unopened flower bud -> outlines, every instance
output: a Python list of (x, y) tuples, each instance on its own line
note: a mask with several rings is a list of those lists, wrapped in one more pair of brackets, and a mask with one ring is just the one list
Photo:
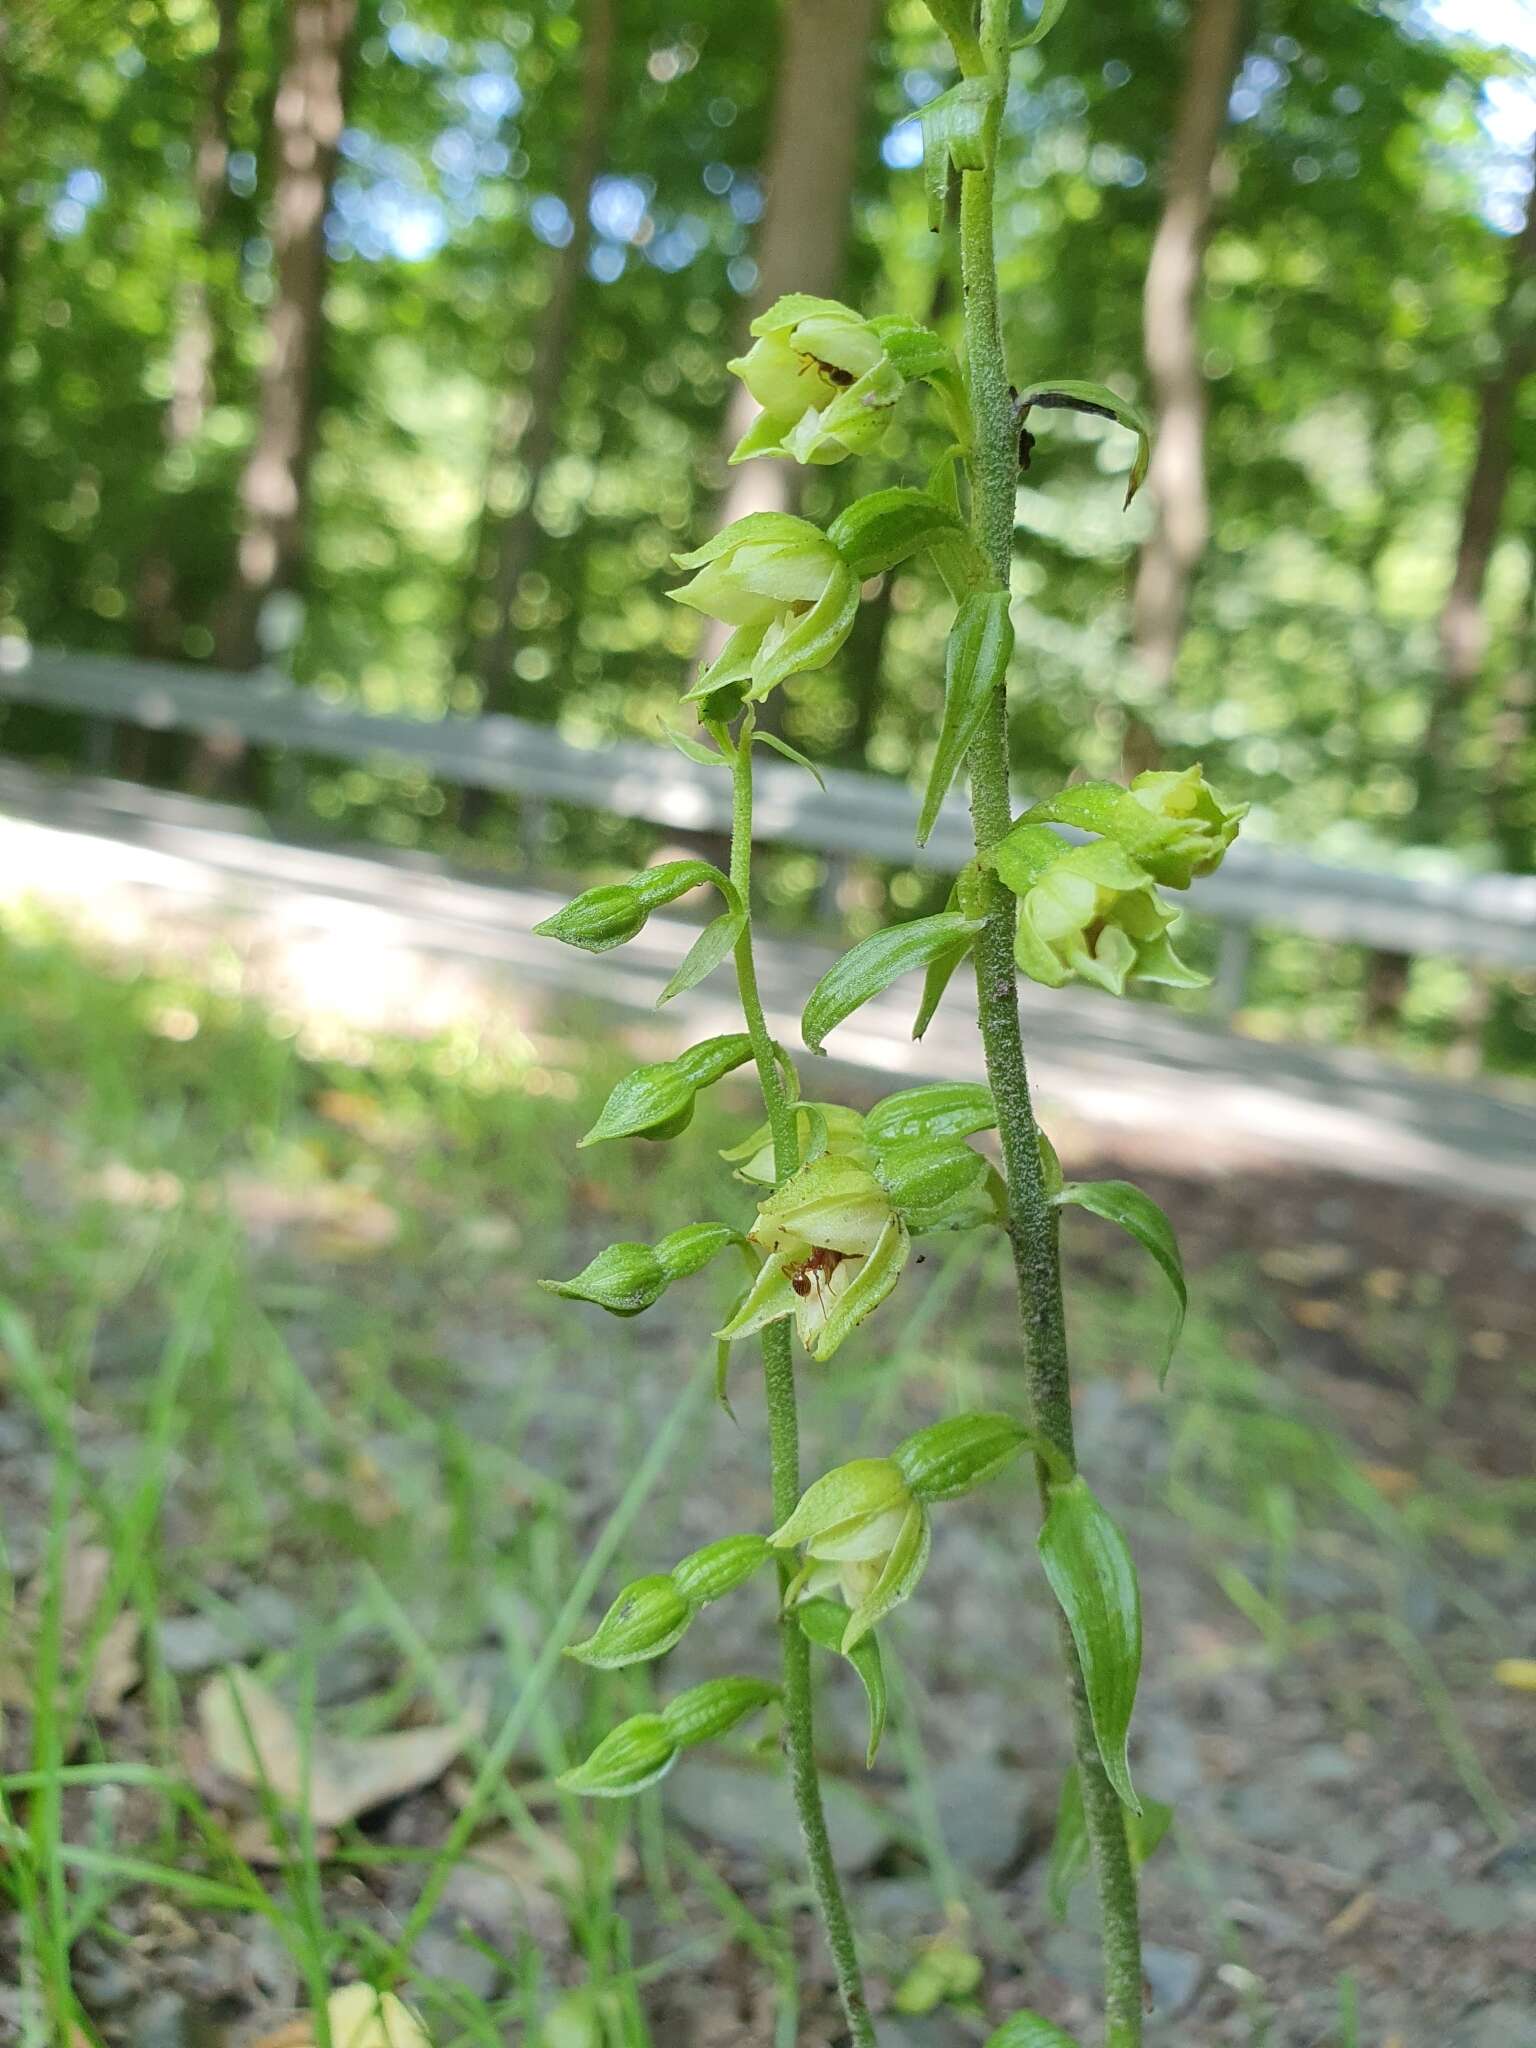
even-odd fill
[(557, 1781), (564, 1789), (591, 1797), (628, 1797), (658, 1782), (669, 1771), (680, 1752), (680, 1746), (660, 1714), (642, 1714), (625, 1721), (605, 1736), (584, 1762), (562, 1773)]
[(675, 1697), (663, 1708), (661, 1718), (672, 1740), (679, 1748), (690, 1747), (725, 1734), (742, 1720), (778, 1698), (779, 1688), (767, 1680), (741, 1675), (733, 1675), (704, 1682)]
[(591, 1637), (569, 1648), (565, 1654), (596, 1669), (613, 1669), (660, 1656), (681, 1638), (693, 1616), (694, 1605), (669, 1575), (655, 1575), (633, 1582), (620, 1593)]
[(1036, 1441), (1032, 1431), (1005, 1414), (975, 1413), (952, 1417), (912, 1434), (891, 1455), (911, 1495), (926, 1504), (954, 1499), (972, 1491), (1002, 1471), (1019, 1453)]
[(757, 1533), (737, 1533), (718, 1540), (685, 1557), (673, 1569), (671, 1581), (683, 1597), (695, 1605), (702, 1605), (721, 1597), (745, 1581), (770, 1557), (771, 1549), (767, 1539)]

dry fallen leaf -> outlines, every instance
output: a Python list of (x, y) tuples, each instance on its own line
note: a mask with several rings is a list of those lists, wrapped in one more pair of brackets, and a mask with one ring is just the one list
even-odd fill
[(247, 1672), (231, 1670), (208, 1680), (197, 1697), (198, 1718), (211, 1761), (220, 1772), (250, 1789), (266, 1785), (285, 1809), (305, 1807), (317, 1828), (335, 1828), (380, 1805), (434, 1781), (483, 1727), (483, 1710), (472, 1710), (453, 1725), (416, 1728), (372, 1737), (344, 1738), (315, 1729), (309, 1743), (307, 1802), (305, 1797), (304, 1738), (292, 1715), (272, 1691)]
[[(432, 2048), (431, 2040), (408, 2009), (398, 1998), (365, 1985), (353, 1985), (332, 1993), (325, 2004), (334, 2048)], [(313, 2018), (301, 2018), (256, 2041), (252, 2048), (317, 2048)]]
[(1367, 1889), (1362, 1891), (1327, 1924), (1324, 1935), (1331, 1940), (1343, 1940), (1358, 1931), (1373, 1916), (1377, 1903), (1377, 1893), (1373, 1890)]
[(1504, 1686), (1521, 1691), (1536, 1692), (1536, 1658), (1524, 1658), (1514, 1657), (1500, 1660), (1495, 1664), (1493, 1674), (1496, 1682)]
[[(114, 1617), (98, 1641), (91, 1643), (92, 1627), (112, 1570), (112, 1553), (101, 1545), (71, 1543), (65, 1552), (59, 1589), (59, 1664), (65, 1681), (77, 1671), (88, 1649), (92, 1662), (86, 1701), (90, 1713), (102, 1719), (114, 1712), (142, 1675), (138, 1655), (142, 1624), (136, 1610), (125, 1608)], [(46, 1567), (35, 1574), (5, 1627), (5, 1651), (0, 1663), (0, 1704), (27, 1711), (33, 1705), (33, 1663), (50, 1587)]]

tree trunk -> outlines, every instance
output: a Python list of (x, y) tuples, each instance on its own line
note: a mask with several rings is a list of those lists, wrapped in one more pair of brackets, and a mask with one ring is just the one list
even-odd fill
[[(239, 62), (239, 0), (216, 0), (217, 40), (206, 65), (204, 102), (193, 145), (192, 179), (198, 226), (197, 246), (179, 291), (171, 360), (171, 392), (164, 419), (165, 447), (172, 453), (196, 441), (214, 401), (215, 332), (209, 292), (209, 270), (216, 252), (229, 196), (227, 173), (230, 151), (229, 102)], [(183, 625), (176, 570), (163, 532), (156, 535), (140, 563), (137, 579), (136, 623), (139, 652), (152, 657), (173, 658), (181, 652)]]
[(1536, 541), (1528, 540), (1526, 578), (1521, 614), (1493, 728), (1494, 756), (1488, 780), (1490, 824), (1503, 868), (1512, 872), (1527, 872), (1531, 862), (1534, 814), (1529, 769), (1531, 754), (1533, 708), (1536, 704)]
[(230, 669), (254, 668), (259, 656), (257, 625), (263, 603), (271, 594), (296, 587), (301, 575), (308, 476), (315, 438), (317, 376), (324, 332), (323, 301), (328, 264), (324, 228), (344, 120), (347, 64), (357, 0), (287, 0), (288, 42), (273, 108), (275, 159), (269, 231), (273, 250), (273, 292), (267, 319), (256, 436), (239, 485), (243, 522), (235, 568), (215, 635), (217, 660)]
[(1468, 698), (1481, 673), (1488, 640), (1483, 600), (1489, 564), (1498, 538), (1513, 465), (1513, 423), (1519, 387), (1536, 365), (1536, 186), (1536, 157), (1533, 153), (1533, 184), (1522, 227), (1508, 249), (1505, 289), (1495, 325), (1498, 348), (1495, 363), (1478, 391), (1475, 453), (1465, 492), (1457, 555), (1438, 625), (1443, 674), (1427, 721), (1417, 777), (1420, 815), (1433, 825), (1451, 781), (1456, 745)]
[[(0, 438), (0, 530), (0, 585), (15, 598), (14, 551), (17, 489), (9, 430), (15, 413), (10, 400), (11, 362), (16, 340), (17, 304), (21, 230), (17, 197), (20, 154), (14, 132), (17, 122), (16, 95), (11, 60), (12, 26), (0, 9)], [(11, 607), (0, 596), (0, 616)]]
[[(470, 663), (483, 685), (485, 709), (507, 709), (513, 632), (512, 619), (519, 583), (538, 546), (536, 503), (540, 484), (556, 448), (560, 400), (573, 335), (577, 302), (591, 241), (590, 192), (601, 165), (611, 90), (616, 28), (614, 0), (585, 0), (579, 117), (562, 196), (571, 224), (570, 241), (553, 255), (549, 292), (535, 330), (533, 366), (524, 391), (505, 393), (487, 483), (487, 501), (481, 517), (471, 603), (488, 594), (493, 610), (486, 632), (471, 636)], [(489, 509), (497, 473), (515, 460), (523, 472), (523, 496), (517, 512), (502, 518)]]
[(1157, 428), (1147, 487), (1156, 522), (1138, 562), (1132, 605), (1132, 641), (1146, 671), (1163, 687), (1171, 680), (1185, 621), (1190, 584), (1207, 543), (1209, 523), (1204, 464), (1206, 401), (1198, 335), (1198, 299), (1212, 204), (1215, 161), (1240, 54), (1241, 0), (1196, 0), (1191, 16), (1187, 59), (1168, 162), (1163, 209), (1153, 241), (1143, 295), (1144, 350)]

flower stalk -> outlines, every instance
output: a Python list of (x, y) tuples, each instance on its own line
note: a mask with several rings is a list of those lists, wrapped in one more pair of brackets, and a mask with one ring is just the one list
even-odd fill
[[(984, 883), (984, 922), (974, 944), (978, 1016), (1005, 1166), (1010, 1239), (1019, 1301), (1030, 1413), (1040, 1435), (1076, 1469), (1070, 1376), (1060, 1262), (1058, 1213), (1051, 1203), (1033, 1107), (1019, 1016), (1015, 897), (993, 873)], [(1018, 437), (999, 313), (994, 231), (996, 151), (994, 120), (981, 164), (960, 171), (960, 254), (972, 435), (968, 456), (973, 534), (1000, 589), (1008, 589), (1015, 517)], [(1072, 1732), (1103, 1925), (1107, 2048), (1141, 2048), (1143, 1997), (1137, 1888), (1123, 1808), (1101, 1761), (1077, 1650), (1064, 1619), (1059, 1631), (1071, 1703)], [(968, 758), (973, 835), (978, 855), (985, 857), (1012, 829), (1006, 696), (994, 691)], [(995, 83), (999, 110), (1007, 89), (1009, 48), (1007, 0), (983, 0), (980, 41), (988, 78)], [(1036, 1461), (1042, 1500), (1047, 1500), (1051, 1474), (1043, 1458)]]
[[(793, 1561), (781, 1557), (778, 1564), (780, 1610), (778, 1622), (786, 1748), (791, 1788), (818, 1908), (835, 1969), (840, 1999), (855, 2048), (875, 2048), (876, 2036), (865, 1995), (852, 1924), (831, 1849), (816, 1762), (809, 1641), (787, 1597), (793, 1575)], [(738, 992), (771, 1134), (776, 1180), (782, 1185), (799, 1167), (797, 1119), (764, 1015), (757, 977), (750, 910), (753, 801), (753, 711), (746, 708), (733, 743), (721, 727), (713, 731), (718, 744), (730, 751), (733, 802), (729, 876), (747, 913), (733, 953)], [(790, 1324), (781, 1320), (763, 1329), (760, 1337), (768, 1430), (772, 1509), (776, 1527), (791, 1518), (800, 1497), (799, 1427)]]

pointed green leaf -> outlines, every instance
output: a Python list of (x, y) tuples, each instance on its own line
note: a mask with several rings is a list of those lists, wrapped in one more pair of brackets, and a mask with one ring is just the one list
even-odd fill
[(870, 1143), (877, 1146), (914, 1138), (967, 1137), (995, 1127), (997, 1119), (992, 1093), (985, 1084), (972, 1082), (943, 1082), (912, 1087), (882, 1099), (867, 1113), (863, 1128)]
[[(870, 1633), (854, 1645), (846, 1660), (854, 1669), (866, 1693), (869, 1719), (869, 1736), (866, 1755), (866, 1768), (873, 1768), (887, 1719), (887, 1694), (877, 1637)], [(795, 1610), (804, 1634), (817, 1645), (839, 1655), (848, 1617), (847, 1610), (832, 1600), (814, 1598), (800, 1602)]]
[(672, 1060), (637, 1068), (616, 1084), (594, 1125), (578, 1143), (582, 1147), (624, 1136), (668, 1137), (676, 1135), (691, 1121), (697, 1093), (752, 1058), (752, 1045), (746, 1033), (735, 1033), (704, 1040)]
[(1187, 1309), (1187, 1288), (1177, 1240), (1171, 1222), (1158, 1204), (1132, 1183), (1112, 1180), (1064, 1184), (1051, 1198), (1055, 1206), (1077, 1206), (1119, 1226), (1139, 1242), (1164, 1273), (1175, 1297), (1175, 1313), (1158, 1371), (1160, 1386), (1165, 1379), (1181, 1333)]
[(949, 634), (946, 652), (945, 706), (939, 739), (928, 779), (917, 830), (917, 844), (926, 844), (945, 798), (979, 730), (995, 692), (1005, 687), (1006, 673), (1015, 643), (1007, 592), (983, 589), (964, 598)]
[(1097, 1744), (1107, 1776), (1123, 1803), (1137, 1813), (1142, 1811), (1129, 1775), (1127, 1741), (1141, 1664), (1141, 1617), (1139, 1589), (1134, 1565), (1122, 1534), (1081, 1477), (1051, 1488), (1049, 1509), (1037, 1543), (1049, 1583), (1068, 1621), (1080, 1662)]
[[(972, 932), (966, 932), (935, 955), (926, 966), (922, 993), (912, 1029), (913, 1040), (921, 1040), (934, 1015), (951, 979), (970, 953), (973, 941)], [(959, 915), (960, 892), (958, 880), (952, 887), (946, 905), (946, 915)]]
[(1138, 443), (1124, 502), (1127, 507), (1145, 480), (1150, 460), (1150, 431), (1141, 409), (1106, 386), (1083, 380), (1046, 380), (1029, 387), (1015, 402), (1021, 423), (1032, 408), (1070, 410), (1111, 419), (1136, 434)]
[(663, 725), (664, 738), (684, 757), (704, 766), (718, 768), (727, 768), (730, 764), (718, 750), (707, 746), (672, 727)]
[[(1064, 1775), (1047, 1874), (1047, 1899), (1053, 1914), (1065, 1922), (1071, 1892), (1091, 1866), (1079, 1771), (1074, 1763)], [(1153, 1854), (1170, 1827), (1175, 1809), (1162, 1802), (1147, 1799), (1140, 1814), (1126, 1814), (1128, 1844), (1134, 1866), (1138, 1867)]]
[(806, 755), (778, 735), (758, 728), (752, 735), (754, 742), (768, 747), (808, 772), (821, 790), (825, 793), (826, 783), (821, 771)]
[(726, 910), (705, 926), (657, 998), (658, 1008), (676, 996), (697, 985), (730, 955), (745, 924), (745, 916), (740, 908)]
[(836, 962), (816, 985), (806, 1005), (802, 1021), (802, 1034), (809, 1049), (821, 1052), (826, 1035), (862, 1005), (881, 993), (903, 974), (929, 965), (952, 950), (958, 941), (968, 943), (981, 924), (957, 912), (948, 911), (875, 932)]
[(1021, 2011), (1014, 2014), (988, 2038), (983, 2048), (1080, 2048), (1075, 2039), (1053, 2023), (1036, 2014), (1026, 2011)]
[(827, 534), (861, 582), (891, 569), (939, 539), (954, 541), (966, 531), (959, 515), (920, 490), (892, 487), (859, 498), (834, 519)]
[(1042, 0), (1040, 13), (1031, 29), (1025, 34), (1015, 40), (1012, 46), (1015, 50), (1027, 48), (1042, 41), (1060, 18), (1065, 9), (1068, 0)]
[(780, 1689), (770, 1681), (739, 1674), (706, 1681), (678, 1695), (663, 1707), (660, 1718), (671, 1741), (679, 1748), (692, 1747), (728, 1732), (742, 1720), (778, 1698)]

